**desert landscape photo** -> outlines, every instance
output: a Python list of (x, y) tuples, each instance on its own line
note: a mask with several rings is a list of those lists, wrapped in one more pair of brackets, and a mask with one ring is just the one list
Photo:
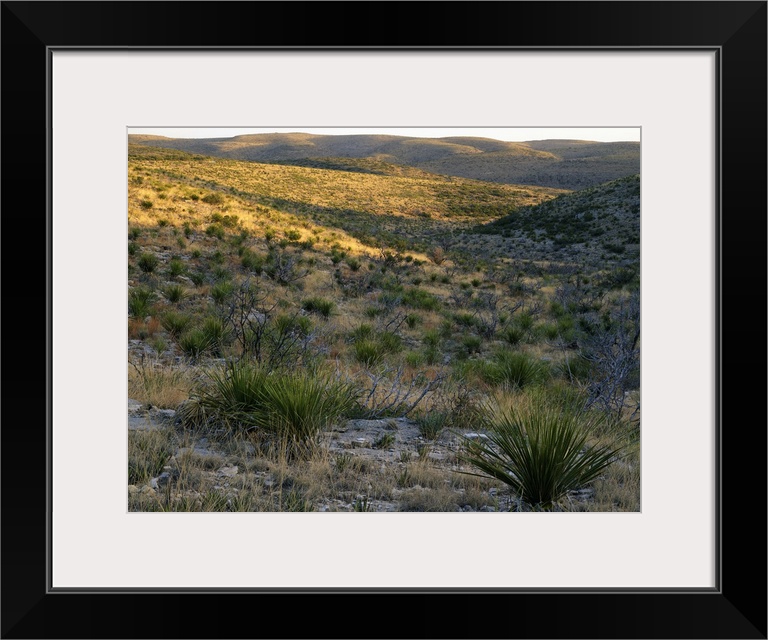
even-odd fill
[(491, 136), (437, 135), (429, 130), (375, 131), (351, 129), (340, 133), (293, 130), (262, 132), (129, 130), (127, 192), (128, 509), (132, 512), (640, 512), (640, 130), (615, 140), (592, 128), (567, 137), (557, 128), (535, 138), (511, 127)]

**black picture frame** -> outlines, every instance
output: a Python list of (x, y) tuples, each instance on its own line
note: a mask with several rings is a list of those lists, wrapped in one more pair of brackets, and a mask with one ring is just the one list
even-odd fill
[[(765, 427), (766, 153), (766, 2), (344, 2), (10, 2), (2, 2), (2, 123), (6, 339), (5, 419), (2, 432), (2, 638), (224, 638), (259, 637), (641, 638), (766, 638), (766, 431)], [(50, 164), (48, 153), (50, 117), (48, 64), (51, 48), (120, 48), (271, 47), (282, 48), (559, 48), (710, 48), (717, 51), (720, 74), (719, 239), (716, 266), (719, 279), (718, 324), (718, 561), (717, 589), (695, 593), (645, 590), (626, 592), (410, 592), (406, 591), (249, 593), (205, 591), (156, 593), (128, 592), (53, 593), (48, 589), (49, 501), (51, 371)], [(46, 237), (46, 260), (39, 246)]]

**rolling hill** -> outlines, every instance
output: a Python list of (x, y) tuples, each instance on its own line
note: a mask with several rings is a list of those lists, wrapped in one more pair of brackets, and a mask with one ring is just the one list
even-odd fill
[(302, 133), (273, 133), (235, 136), (231, 138), (179, 139), (142, 135), (129, 135), (129, 142), (141, 145), (174, 149), (194, 154), (214, 156), (236, 160), (277, 164), (291, 164), (310, 160), (337, 163), (339, 158), (352, 158), (411, 167), (433, 173), (507, 184), (524, 184), (573, 190), (585, 188), (640, 172), (640, 144), (631, 142), (606, 143), (585, 141), (554, 141), (508, 142), (478, 137), (421, 138), (390, 135), (321, 135)]

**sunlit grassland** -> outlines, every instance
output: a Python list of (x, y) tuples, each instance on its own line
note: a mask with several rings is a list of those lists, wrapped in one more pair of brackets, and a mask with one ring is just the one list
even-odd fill
[[(517, 207), (535, 204), (564, 192), (556, 189), (490, 184), (477, 181), (435, 175), (429, 178), (400, 177), (213, 159), (199, 160), (141, 160), (140, 156), (132, 159), (129, 168), (129, 218), (137, 224), (154, 224), (164, 218), (177, 224), (194, 224), (214, 212), (238, 216), (245, 229), (265, 231), (271, 226), (284, 227), (294, 224), (302, 240), (308, 240), (316, 231), (324, 235), (319, 241), (327, 243), (337, 240), (350, 242), (349, 234), (368, 245), (398, 240), (416, 249), (423, 239), (445, 231), (443, 224), (447, 219), (460, 223), (479, 222), (500, 217)], [(364, 251), (362, 245), (354, 241), (353, 250)], [(206, 197), (215, 201), (212, 205), (204, 201)]]

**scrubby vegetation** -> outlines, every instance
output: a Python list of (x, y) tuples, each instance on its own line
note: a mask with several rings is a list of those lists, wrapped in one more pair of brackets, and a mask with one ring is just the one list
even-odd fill
[(278, 164), (241, 161), (133, 144), (129, 146), (128, 328), (129, 393), (144, 409), (175, 409), (175, 421), (160, 429), (129, 431), (129, 502), (131, 510), (280, 511), (639, 510), (639, 177), (630, 176), (573, 194), (540, 186), (492, 183), (435, 174), (375, 159), (294, 160)]

